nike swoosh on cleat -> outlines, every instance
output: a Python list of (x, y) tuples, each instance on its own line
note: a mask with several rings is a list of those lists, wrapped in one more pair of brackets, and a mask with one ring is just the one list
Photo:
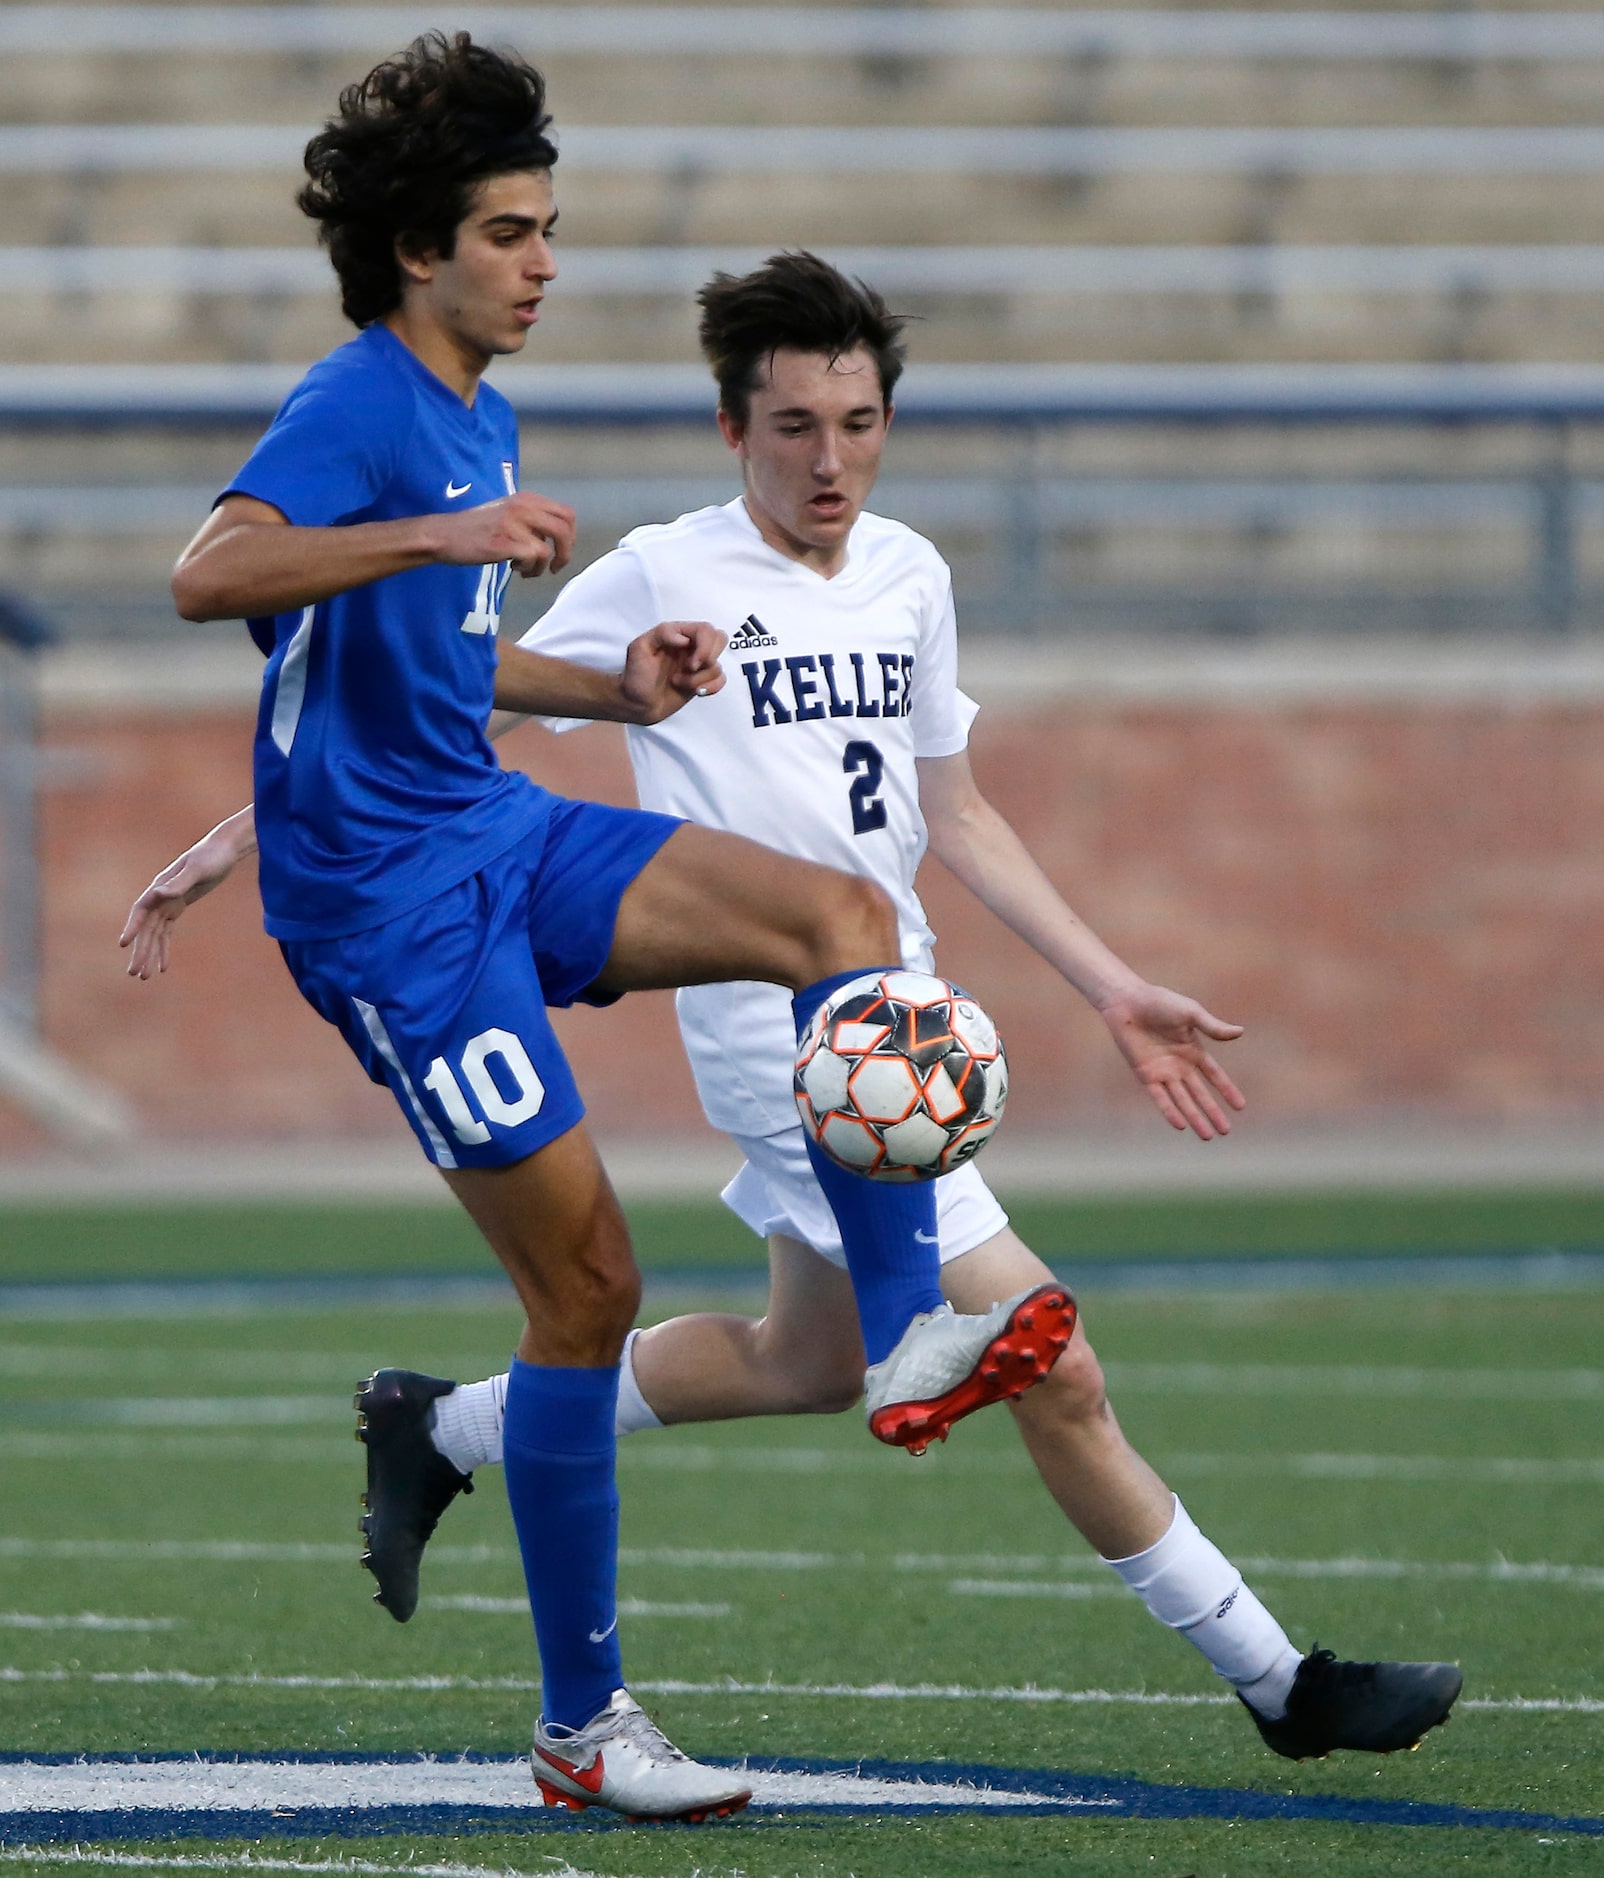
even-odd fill
[(602, 1644), (616, 1629), (619, 1622), (617, 1614), (606, 1628), (600, 1631), (590, 1631), (589, 1640), (594, 1644)]
[(469, 492), (472, 487), (471, 481), (459, 487), (449, 480), (446, 491), (446, 499), (455, 499)]
[(583, 1770), (557, 1756), (537, 1747), (535, 1751), (539, 1758), (592, 1794), (599, 1793), (604, 1775), (604, 1756), (599, 1753), (591, 1767)]

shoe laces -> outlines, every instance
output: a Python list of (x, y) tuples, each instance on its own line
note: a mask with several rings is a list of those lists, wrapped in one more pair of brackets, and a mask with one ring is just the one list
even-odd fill
[(1322, 1648), (1316, 1643), (1305, 1660), (1311, 1681), (1326, 1685), (1353, 1688), (1368, 1685), (1374, 1682), (1377, 1669), (1376, 1663), (1339, 1660), (1334, 1651)]
[(652, 1762), (663, 1765), (687, 1762), (689, 1757), (672, 1744), (640, 1706), (632, 1702), (630, 1707), (621, 1714), (612, 1734), (622, 1737)]

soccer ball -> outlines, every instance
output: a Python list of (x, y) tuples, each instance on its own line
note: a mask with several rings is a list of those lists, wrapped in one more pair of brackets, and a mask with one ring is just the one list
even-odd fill
[(942, 978), (919, 972), (896, 970), (862, 975), (841, 987), (822, 1004), (800, 1042), (793, 1089), (803, 1126), (822, 1150), (841, 1166), (878, 1180), (897, 1182), (928, 1180), (951, 1171), (973, 1157), (991, 1136), (1003, 1115), (1008, 1083), (1006, 1056), (995, 1026), (975, 1001)]

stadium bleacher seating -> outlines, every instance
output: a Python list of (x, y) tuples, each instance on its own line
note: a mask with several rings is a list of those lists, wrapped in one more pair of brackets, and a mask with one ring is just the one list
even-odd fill
[[(325, 267), (291, 201), (300, 147), (339, 84), (422, 27), (443, 21), (517, 44), (547, 68), (561, 133), (565, 282), (540, 330), (540, 358), (573, 366), (694, 361), (692, 289), (708, 270), (804, 242), (883, 284), (919, 320), (918, 358), (939, 363), (1452, 365), (1592, 362), (1604, 336), (1604, 18), (1594, 10), (1223, 11), (611, 5), (435, 11), (400, 6), (62, 6), (0, 9), (0, 368), (237, 367), (304, 362), (344, 336)], [(1032, 449), (1038, 522), (1118, 563), (1116, 503), (1052, 477), (1127, 474), (1133, 516), (1157, 489), (1205, 532), (1248, 514), (1238, 534), (1292, 563), (1324, 522), (1347, 542), (1340, 564), (1363, 561), (1366, 505), (1269, 498), (1288, 446), (1238, 444), (1236, 507), (1154, 475), (1177, 440), (1154, 438)], [(83, 583), (84, 501), (42, 502), (29, 484), (66, 491), (88, 444), (0, 436), (0, 578), (60, 594), (80, 631), (109, 620)], [(138, 485), (120, 502), (140, 621), (164, 612), (150, 573), (172, 550), (178, 506), (239, 441), (217, 437), (185, 456), (175, 439), (102, 439), (93, 486)], [(1510, 437), (1455, 458), (1446, 437), (1429, 440), (1412, 477), (1472, 467), (1523, 512), (1549, 445)], [(610, 521), (643, 496), (637, 439), (611, 464), (604, 439), (568, 439), (559, 471)], [(998, 501), (1019, 481), (1017, 456), (987, 445)], [(711, 447), (696, 446), (690, 480), (722, 473)], [(1531, 552), (1511, 523), (1510, 569)], [(674, 501), (666, 469), (649, 510)], [(932, 484), (915, 517), (943, 509)]]

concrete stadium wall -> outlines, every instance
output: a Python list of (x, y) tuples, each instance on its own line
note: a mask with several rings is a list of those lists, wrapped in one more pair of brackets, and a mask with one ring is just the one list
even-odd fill
[[(1189, 990), (1250, 1030), (1227, 1055), (1261, 1126), (1426, 1122), (1471, 1127), (1596, 1118), (1604, 1111), (1604, 698), (1597, 683), (1488, 697), (1487, 686), (1358, 696), (1350, 687), (1192, 686), (1174, 665), (1158, 692), (1038, 681), (1028, 648), (993, 656), (973, 748), (978, 777), (1077, 908), (1145, 973)], [(364, 1084), (334, 1033), (302, 1005), (261, 926), (252, 883), (239, 878), (184, 919), (168, 978), (145, 986), (126, 980), (114, 941), (128, 902), (158, 866), (249, 794), (249, 712), (238, 703), (116, 708), (60, 706), (50, 714), (51, 784), (44, 797), (45, 1033), (68, 1059), (127, 1094), (155, 1138), (230, 1140), (391, 1136), (400, 1125), (387, 1095)], [(934, 863), (922, 882), (948, 973), (983, 996), (1008, 1037), (1015, 1072), (1014, 1125), (1035, 1135), (1061, 1125), (1100, 1132), (1152, 1124), (1094, 1017)], [(665, 994), (558, 1019), (598, 1125), (615, 1137), (694, 1134), (702, 1127)], [(630, 800), (620, 732), (600, 726), (562, 741), (525, 730), (510, 753), (540, 781), (578, 795)], [(0, 1110), (0, 1152), (21, 1150), (40, 1137)]]

